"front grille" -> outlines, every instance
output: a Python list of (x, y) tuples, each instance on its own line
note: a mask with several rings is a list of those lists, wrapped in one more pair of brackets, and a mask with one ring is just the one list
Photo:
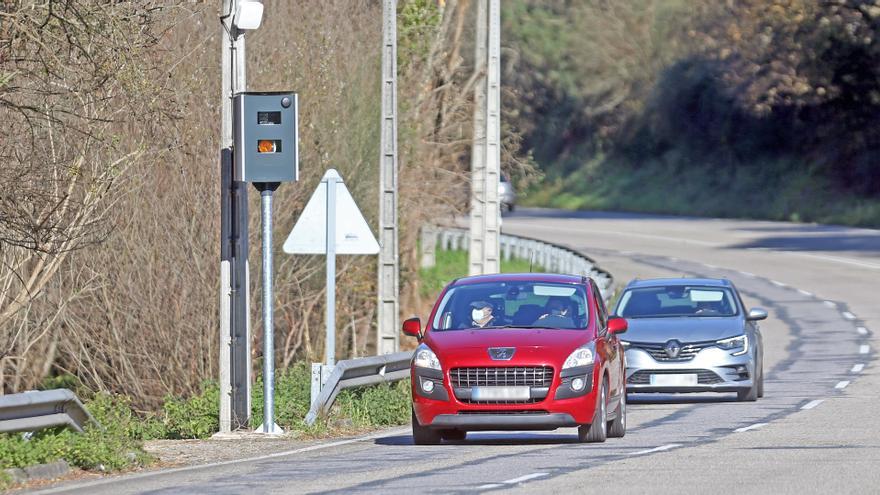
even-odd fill
[(455, 368), (449, 371), (453, 388), (468, 388), (478, 386), (514, 386), (549, 387), (553, 379), (553, 368), (548, 366), (524, 366), (519, 367), (483, 367)]
[(640, 385), (650, 385), (650, 375), (655, 374), (697, 374), (698, 384), (703, 385), (722, 383), (724, 380), (713, 371), (704, 369), (699, 369), (695, 370), (641, 370), (636, 372), (627, 379), (627, 384)]
[(655, 343), (645, 343), (631, 342), (629, 348), (642, 350), (650, 354), (656, 361), (669, 362), (675, 362), (688, 361), (692, 359), (703, 349), (716, 344), (713, 340), (707, 342), (683, 343), (679, 355), (675, 358), (670, 358), (666, 352), (664, 343), (659, 344)]

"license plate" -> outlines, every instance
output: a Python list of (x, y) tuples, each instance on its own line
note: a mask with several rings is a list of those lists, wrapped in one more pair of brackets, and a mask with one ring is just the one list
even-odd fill
[(516, 386), (512, 387), (473, 387), (471, 394), (472, 400), (526, 400), (530, 398), (530, 388), (526, 386)]
[(696, 386), (698, 382), (697, 374), (652, 374), (650, 377), (650, 381), (651, 385), (656, 386), (681, 387), (692, 386)]

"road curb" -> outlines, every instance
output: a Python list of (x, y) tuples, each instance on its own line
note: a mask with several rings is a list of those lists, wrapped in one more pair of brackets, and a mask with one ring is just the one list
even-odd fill
[(70, 470), (68, 463), (63, 460), (50, 463), (33, 465), (22, 468), (11, 468), (3, 470), (11, 479), (14, 483), (23, 483), (35, 480), (46, 480), (56, 478), (67, 474)]

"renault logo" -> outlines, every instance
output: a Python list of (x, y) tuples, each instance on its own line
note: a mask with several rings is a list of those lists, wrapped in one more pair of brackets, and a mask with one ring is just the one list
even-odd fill
[(671, 359), (675, 359), (679, 356), (681, 349), (681, 343), (676, 340), (670, 340), (665, 344), (664, 349), (667, 355)]
[(505, 361), (512, 359), (515, 352), (515, 348), (511, 347), (497, 347), (495, 348), (489, 348), (488, 351), (489, 355), (492, 360), (496, 360)]

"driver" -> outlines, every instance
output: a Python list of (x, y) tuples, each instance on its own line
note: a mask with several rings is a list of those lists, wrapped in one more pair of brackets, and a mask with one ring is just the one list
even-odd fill
[(494, 308), (491, 304), (485, 301), (475, 301), (470, 304), (471, 312), (471, 324), (466, 328), (483, 328), (499, 324), (498, 318), (493, 315)]
[(569, 317), (570, 307), (567, 300), (559, 297), (551, 297), (548, 301), (545, 308), (546, 312), (538, 319), (544, 319), (552, 316), (561, 317)]

